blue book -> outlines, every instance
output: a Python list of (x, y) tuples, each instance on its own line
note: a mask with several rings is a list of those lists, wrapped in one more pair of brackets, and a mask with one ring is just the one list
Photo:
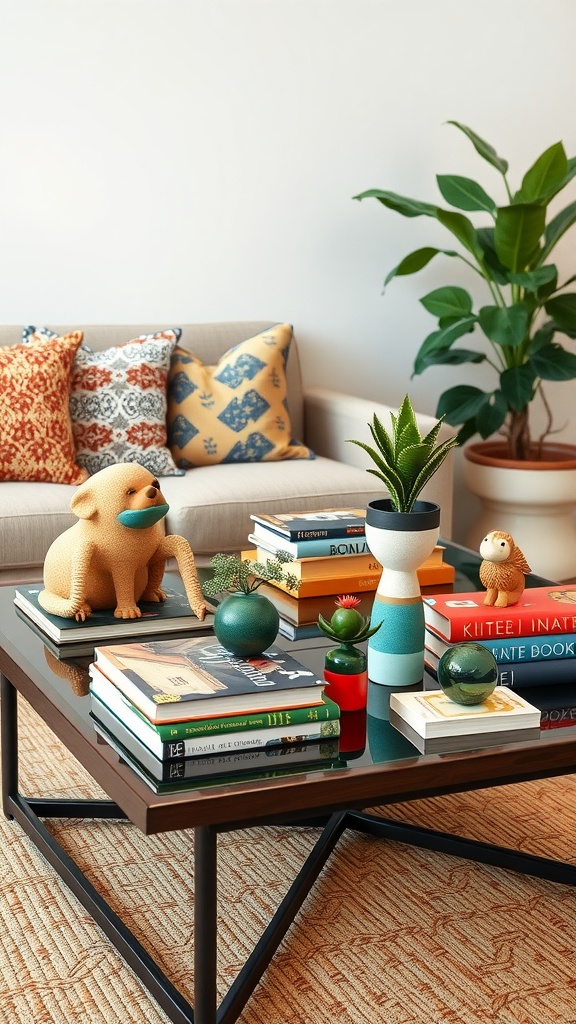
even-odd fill
[[(574, 658), (576, 654), (576, 633), (563, 634), (501, 637), (474, 641), (491, 651), (498, 664), (505, 668), (508, 663), (540, 661), (551, 661)], [(430, 630), (426, 630), (425, 647), (440, 658), (449, 647), (453, 646), (453, 642), (444, 640)]]
[(255, 522), (254, 531), (248, 537), (249, 541), (257, 547), (265, 548), (273, 556), (277, 551), (282, 550), (288, 552), (295, 558), (324, 557), (364, 554), (370, 554), (366, 540), (364, 535), (347, 538), (325, 538), (291, 541)]
[(331, 508), (307, 512), (268, 514), (252, 514), (251, 519), (256, 523), (272, 531), (276, 536), (291, 541), (318, 539), (364, 538), (366, 509), (335, 509)]

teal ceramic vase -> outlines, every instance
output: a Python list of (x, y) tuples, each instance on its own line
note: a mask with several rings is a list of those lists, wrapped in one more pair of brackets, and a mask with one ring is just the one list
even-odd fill
[(236, 656), (243, 657), (252, 657), (260, 654), (273, 644), (277, 636), (279, 625), (279, 614), (268, 598), (255, 591), (250, 593), (237, 592), (226, 597), (217, 608), (214, 619), (214, 631), (220, 644)]
[(417, 684), (424, 678), (424, 638), (425, 632), (424, 613), (417, 569), (432, 552), (438, 540), (441, 508), (433, 502), (416, 501), (412, 512), (406, 513), (394, 511), (390, 499), (379, 499), (368, 504), (366, 519), (366, 541), (371, 552), (383, 566), (382, 576), (375, 595), (370, 625), (375, 626), (382, 622), (381, 628), (368, 640), (368, 676), (370, 681), (398, 688)]

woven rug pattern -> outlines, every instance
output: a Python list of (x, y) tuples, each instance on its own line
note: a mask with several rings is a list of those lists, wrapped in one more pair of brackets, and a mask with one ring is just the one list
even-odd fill
[[(576, 1024), (576, 893), (572, 887), (545, 882), (443, 855), (349, 833), (344, 836), (240, 1019), (241, 1024), (470, 1024)], [(0, 817), (0, 1024), (164, 1024), (168, 1019), (16, 824)], [(193, 832), (144, 837), (128, 822), (51, 821), (51, 830), (186, 996), (191, 999), (193, 975)], [(576, 863), (576, 775), (557, 779), (395, 805), (376, 813)], [(318, 836), (316, 828), (254, 828), (219, 836), (219, 985), (224, 994)], [(102, 791), (21, 699), (21, 786), (29, 795), (99, 797)]]

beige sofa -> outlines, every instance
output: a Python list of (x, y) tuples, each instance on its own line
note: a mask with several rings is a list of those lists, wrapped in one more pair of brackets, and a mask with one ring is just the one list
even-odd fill
[[(316, 459), (204, 466), (187, 470), (184, 476), (161, 477), (161, 486), (170, 508), (166, 521), (167, 531), (185, 536), (198, 556), (207, 556), (216, 551), (236, 551), (247, 545), (251, 512), (304, 511), (314, 508), (362, 506), (387, 492), (374, 476), (366, 472), (370, 460), (357, 446), (347, 443), (347, 438), (369, 439), (368, 423), (375, 411), (389, 425), (389, 407), (322, 388), (306, 388), (301, 377), (296, 338), (291, 346), (287, 369), (289, 405), (293, 436), (303, 440), (315, 451)], [(0, 583), (40, 579), (45, 553), (53, 540), (76, 520), (68, 508), (75, 487), (60, 484), (8, 481), (0, 485)], [(182, 325), (181, 345), (209, 364), (215, 364), (223, 353), (233, 345), (271, 326), (271, 321), (238, 322)], [(59, 333), (82, 329), (86, 345), (99, 350), (129, 341), (138, 335), (174, 326), (167, 323), (160, 325), (44, 325)], [(452, 517), (452, 461), (450, 456), (422, 495), (441, 504), (441, 536), (450, 538)], [(0, 326), (0, 345), (12, 345), (21, 342), (22, 326)], [(420, 429), (430, 427), (432, 418), (419, 414)], [(450, 428), (443, 428), (443, 436), (448, 436)], [(384, 378), (384, 366), (377, 371)]]

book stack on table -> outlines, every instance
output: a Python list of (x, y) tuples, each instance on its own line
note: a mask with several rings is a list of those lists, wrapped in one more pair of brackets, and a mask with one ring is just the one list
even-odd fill
[(425, 662), (428, 672), (436, 678), (439, 659), (450, 646), (464, 642), (478, 643), (490, 650), (498, 664), (499, 684), (517, 691), (524, 691), (542, 694), (543, 689), (550, 690), (550, 697), (542, 705), (542, 727), (552, 728), (556, 724), (573, 724), (574, 720), (569, 721), (569, 711), (576, 706), (576, 591), (562, 585), (551, 584), (526, 589), (517, 603), (505, 608), (484, 605), (485, 591), (463, 593), (426, 595), (424, 603), (426, 625), (425, 642)]
[(239, 659), (223, 648), (214, 637), (165, 640), (97, 647), (90, 671), (91, 714), (98, 732), (155, 792), (171, 791), (226, 776), (268, 774), (333, 764), (338, 757), (339, 707), (324, 695), (324, 682), (285, 652), (273, 647), (257, 658)]
[[(358, 610), (363, 614), (370, 614), (373, 598), (382, 573), (382, 566), (369, 551), (365, 536), (365, 509), (322, 509), (308, 513), (252, 514), (254, 528), (248, 539), (253, 547), (242, 552), (242, 557), (264, 562), (284, 550), (294, 558), (287, 568), (300, 582), (297, 593), (290, 592), (282, 583), (272, 582), (260, 590), (272, 601), (280, 614), (280, 632), (292, 640), (320, 635), (317, 625), (318, 613), (330, 619), (336, 595), (352, 594), (361, 600)], [(439, 545), (418, 571), (421, 586), (439, 586), (454, 582), (454, 569), (443, 561), (443, 547)]]

